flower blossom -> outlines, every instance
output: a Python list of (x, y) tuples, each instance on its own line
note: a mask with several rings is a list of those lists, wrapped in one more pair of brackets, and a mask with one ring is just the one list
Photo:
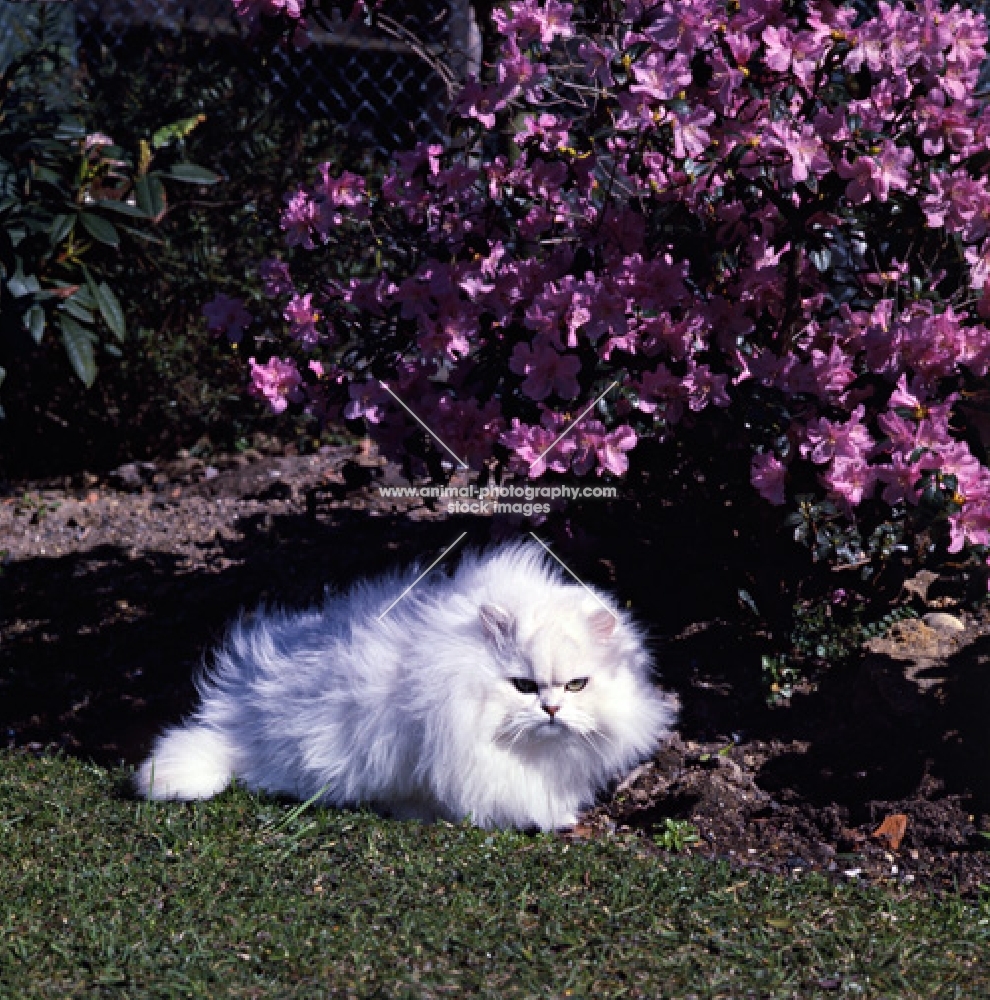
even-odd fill
[(778, 506), (786, 503), (785, 483), (787, 470), (785, 465), (771, 453), (765, 452), (759, 452), (754, 455), (751, 463), (750, 482), (763, 498), (772, 504)]
[(550, 344), (539, 339), (532, 345), (523, 341), (517, 344), (509, 362), (510, 370), (526, 377), (521, 386), (522, 392), (532, 399), (541, 400), (554, 393), (563, 399), (571, 399), (577, 396), (580, 390), (580, 385), (576, 377), (581, 367), (579, 359), (571, 354), (562, 355)]
[(321, 314), (312, 306), (313, 293), (302, 295), (294, 294), (285, 309), (283, 315), (290, 325), (290, 335), (308, 349), (312, 349), (319, 343), (321, 336), (316, 326)]
[(242, 300), (220, 293), (203, 306), (202, 313), (207, 322), (207, 328), (212, 332), (226, 335), (230, 342), (236, 344), (242, 339), (245, 329), (253, 320), (251, 313), (247, 310)]
[(254, 357), (250, 357), (249, 364), (251, 382), (249, 390), (252, 395), (266, 400), (274, 413), (279, 414), (285, 411), (290, 402), (300, 402), (303, 396), (301, 377), (295, 362), (290, 359), (281, 359), (274, 357), (264, 364), (259, 364)]

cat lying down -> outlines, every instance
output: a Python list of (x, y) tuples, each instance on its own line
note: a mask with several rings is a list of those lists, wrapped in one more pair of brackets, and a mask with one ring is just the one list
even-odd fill
[(367, 805), (395, 818), (465, 820), (481, 826), (550, 830), (571, 827), (603, 786), (651, 754), (674, 726), (674, 700), (652, 685), (650, 657), (642, 633), (610, 597), (567, 580), (535, 544), (517, 544), (466, 555), (450, 578), (433, 573), (395, 603), (418, 575), (416, 568), (360, 583), (316, 609), (300, 612), (262, 610), (235, 623), (211, 670), (199, 681), (200, 704), (191, 718), (161, 735), (134, 777), (138, 793), (150, 799), (202, 799), (214, 796), (234, 780), (250, 789), (342, 806)]

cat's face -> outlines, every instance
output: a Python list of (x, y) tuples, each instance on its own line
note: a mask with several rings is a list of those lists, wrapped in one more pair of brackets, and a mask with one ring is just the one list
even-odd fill
[(483, 605), (478, 613), (487, 639), (496, 654), (498, 699), (504, 713), (495, 738), (515, 744), (576, 739), (592, 745), (596, 739), (607, 741), (614, 722), (616, 696), (621, 697), (626, 686), (617, 675), (622, 673), (623, 644), (616, 634), (621, 625), (611, 612), (593, 602), (562, 602), (558, 604), (511, 613), (496, 605)]

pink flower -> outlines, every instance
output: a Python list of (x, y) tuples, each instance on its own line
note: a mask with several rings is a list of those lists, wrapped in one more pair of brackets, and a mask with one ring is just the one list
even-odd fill
[(990, 503), (983, 501), (978, 503), (966, 504), (960, 512), (949, 516), (950, 536), (948, 551), (954, 553), (961, 551), (966, 544), (986, 546), (990, 544)]
[(833, 494), (837, 495), (851, 507), (857, 506), (862, 500), (870, 495), (877, 480), (877, 473), (875, 468), (867, 463), (862, 457), (850, 457), (838, 456), (833, 459), (832, 466), (823, 475), (823, 480)]
[(588, 76), (604, 87), (615, 86), (610, 64), (616, 53), (602, 45), (589, 41), (583, 41), (578, 48), (578, 55), (584, 62), (584, 69)]
[(570, 456), (576, 448), (576, 443), (572, 434), (567, 434), (562, 437), (565, 421), (558, 415), (546, 412), (543, 419), (549, 426), (536, 426), (523, 424), (518, 418), (512, 418), (510, 429), (501, 433), (499, 441), (512, 451), (511, 467), (518, 471), (526, 471), (530, 478), (538, 478), (548, 470), (560, 473), (567, 471), (570, 466)]
[(498, 440), (504, 426), (498, 401), (490, 398), (483, 406), (475, 399), (458, 400), (447, 394), (440, 396), (435, 407), (423, 415), (429, 425), (455, 454), (472, 467), (479, 468), (491, 454), (493, 444)]
[(911, 187), (911, 177), (909, 169), (914, 160), (914, 152), (908, 147), (899, 147), (889, 140), (884, 140), (875, 155), (860, 154), (852, 164), (840, 158), (837, 168), (838, 175), (850, 181), (846, 189), (846, 195), (853, 204), (859, 204), (873, 197), (882, 202), (887, 201), (892, 190), (908, 191)]
[(783, 505), (786, 501), (785, 484), (787, 471), (786, 466), (782, 463), (771, 453), (760, 452), (754, 455), (751, 463), (750, 478), (751, 483), (763, 498), (774, 505)]
[(695, 108), (685, 113), (672, 116), (671, 121), (673, 132), (673, 148), (674, 156), (680, 158), (698, 158), (706, 151), (711, 140), (708, 128), (715, 120), (715, 113), (709, 109), (699, 109)]
[(203, 306), (202, 312), (207, 322), (207, 328), (212, 332), (220, 334), (225, 333), (231, 343), (239, 343), (247, 326), (252, 322), (253, 318), (246, 308), (242, 300), (220, 293)]
[(442, 312), (436, 320), (421, 316), (419, 324), (421, 332), (417, 338), (417, 343), (424, 357), (456, 359), (467, 355), (471, 346), (470, 337), (476, 329), (476, 319), (473, 312), (462, 312), (455, 310), (450, 312)]
[(348, 388), (350, 400), (344, 408), (344, 415), (346, 419), (354, 419), (363, 418), (373, 424), (379, 424), (384, 420), (386, 413), (386, 406), (392, 401), (389, 393), (377, 379), (371, 379), (362, 383), (352, 383)]
[(865, 410), (861, 405), (853, 412), (849, 421), (844, 423), (833, 422), (824, 418), (818, 418), (810, 422), (804, 432), (804, 439), (799, 448), (801, 454), (817, 464), (824, 464), (837, 457), (859, 461), (871, 453), (874, 447), (874, 442), (867, 428), (861, 423)]
[(786, 122), (776, 122), (771, 125), (762, 147), (769, 152), (779, 153), (789, 161), (778, 170), (785, 183), (794, 184), (806, 181), (812, 175), (821, 176), (829, 172), (832, 167), (831, 160), (813, 125), (802, 125), (799, 131)]
[(538, 0), (517, 0), (509, 4), (509, 13), (496, 8), (492, 13), (492, 19), (501, 34), (525, 48), (535, 41), (548, 44), (557, 38), (568, 38), (574, 34), (570, 21), (573, 8), (571, 3), (561, 3), (556, 0), (547, 0), (541, 5)]
[(484, 84), (472, 78), (463, 86), (458, 95), (455, 104), (455, 111), (464, 117), (477, 119), (485, 128), (491, 129), (495, 127), (496, 114), (507, 106), (506, 96), (500, 87)]
[(287, 264), (275, 258), (262, 259), (258, 266), (258, 273), (264, 283), (265, 293), (271, 297), (279, 297), (294, 291), (294, 284)]
[(271, 358), (265, 365), (259, 365), (253, 356), (249, 361), (251, 384), (248, 391), (254, 396), (265, 399), (276, 414), (284, 412), (290, 402), (300, 402), (303, 396), (302, 379), (294, 361), (286, 359)]
[(335, 178), (331, 175), (332, 163), (323, 163), (320, 168), (321, 179), (314, 188), (313, 194), (317, 209), (316, 219), (314, 224), (321, 234), (326, 235), (335, 227), (340, 226), (347, 215), (356, 220), (367, 218), (369, 213), (364, 178), (344, 170), (340, 176)]
[(638, 386), (634, 385), (640, 395), (636, 407), (646, 413), (658, 413), (668, 424), (677, 424), (683, 415), (688, 396), (688, 390), (681, 378), (673, 374), (665, 364), (661, 363), (653, 372), (645, 371)]
[(312, 235), (319, 221), (320, 212), (319, 207), (305, 190), (299, 189), (293, 194), (286, 197), (286, 207), (281, 216), (281, 228), (286, 232), (286, 242), (289, 247), (299, 245), (307, 249), (313, 249), (315, 245)]
[(88, 152), (92, 150), (98, 150), (103, 147), (116, 145), (114, 139), (106, 134), (99, 132), (96, 132), (85, 135), (83, 143), (83, 148), (84, 152)]
[(261, 16), (276, 17), (283, 14), (293, 19), (300, 19), (302, 11), (302, 0), (232, 0), (236, 13), (251, 22)]
[(882, 499), (890, 505), (901, 503), (916, 504), (920, 496), (917, 486), (924, 470), (932, 466), (922, 461), (911, 462), (900, 452), (895, 452), (890, 463), (876, 466), (877, 479), (884, 484)]
[(617, 476), (624, 475), (628, 468), (628, 458), (626, 453), (634, 448), (638, 440), (637, 436), (629, 425), (622, 425), (607, 434), (602, 423), (596, 420), (583, 420), (571, 434), (575, 439), (576, 447), (572, 462), (573, 471), (582, 476), (596, 466), (598, 476), (607, 471)]
[(527, 376), (521, 387), (523, 393), (532, 399), (543, 400), (553, 392), (563, 399), (576, 398), (581, 388), (576, 376), (581, 367), (579, 359), (571, 354), (562, 355), (546, 341), (537, 339), (534, 346), (522, 341), (516, 345), (509, 363), (510, 370), (518, 374)]
[(804, 87), (808, 87), (813, 80), (816, 69), (825, 54), (824, 39), (820, 34), (817, 38), (811, 33), (803, 31), (794, 32), (786, 27), (776, 27), (770, 26), (763, 31), (763, 39), (766, 49), (765, 59), (768, 67), (778, 73), (791, 72)]
[(920, 415), (923, 408), (921, 396), (915, 391), (909, 389), (906, 374), (902, 374), (899, 379), (888, 401), (890, 407), (906, 408)]
[(290, 333), (293, 338), (299, 341), (308, 349), (312, 349), (319, 343), (321, 336), (315, 325), (320, 320), (320, 314), (312, 305), (312, 292), (302, 296), (294, 294), (285, 309), (283, 315), (290, 325)]
[(725, 391), (729, 376), (722, 374), (713, 374), (707, 365), (697, 364), (692, 360), (688, 364), (688, 370), (682, 380), (682, 384), (686, 392), (689, 409), (695, 412), (699, 412), (711, 404), (720, 407), (727, 407), (732, 402)]
[(513, 38), (504, 45), (497, 67), (498, 90), (507, 102), (521, 96), (530, 101), (536, 101), (543, 95), (542, 86), (548, 75), (547, 67), (530, 59), (528, 55), (521, 51)]
[(691, 83), (692, 76), (689, 62), (682, 53), (677, 53), (672, 59), (660, 51), (652, 51), (643, 59), (633, 64), (632, 71), (636, 82), (628, 88), (631, 94), (641, 94), (646, 98), (660, 102), (669, 100)]

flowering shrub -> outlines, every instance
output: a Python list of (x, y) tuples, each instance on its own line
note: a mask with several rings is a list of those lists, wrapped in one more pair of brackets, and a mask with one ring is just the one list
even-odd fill
[[(328, 416), (363, 417), (386, 451), (434, 458), (395, 393), (471, 466), (495, 462), (532, 478), (562, 473), (622, 476), (643, 439), (669, 440), (709, 421), (722, 425), (725, 448), (748, 453), (752, 487), (770, 504), (792, 507), (795, 530), (824, 554), (850, 563), (890, 551), (906, 526), (940, 526), (949, 552), (990, 545), (990, 472), (979, 430), (983, 381), (990, 366), (990, 113), (975, 91), (988, 40), (984, 15), (931, 0), (878, 4), (874, 14), (812, 0), (588, 0), (513, 0), (492, 15), (503, 45), (491, 79), (468, 81), (456, 102), (451, 140), (402, 153), (379, 191), (328, 163), (317, 180), (289, 196), (282, 219), (291, 264), (268, 263), (272, 292), (283, 297), (292, 349), (267, 366), (251, 361), (255, 388), (280, 408), (299, 398)], [(386, 255), (388, 265), (365, 280), (318, 280), (319, 261), (343, 247)], [(306, 5), (244, 2), (254, 10), (301, 20)]]

